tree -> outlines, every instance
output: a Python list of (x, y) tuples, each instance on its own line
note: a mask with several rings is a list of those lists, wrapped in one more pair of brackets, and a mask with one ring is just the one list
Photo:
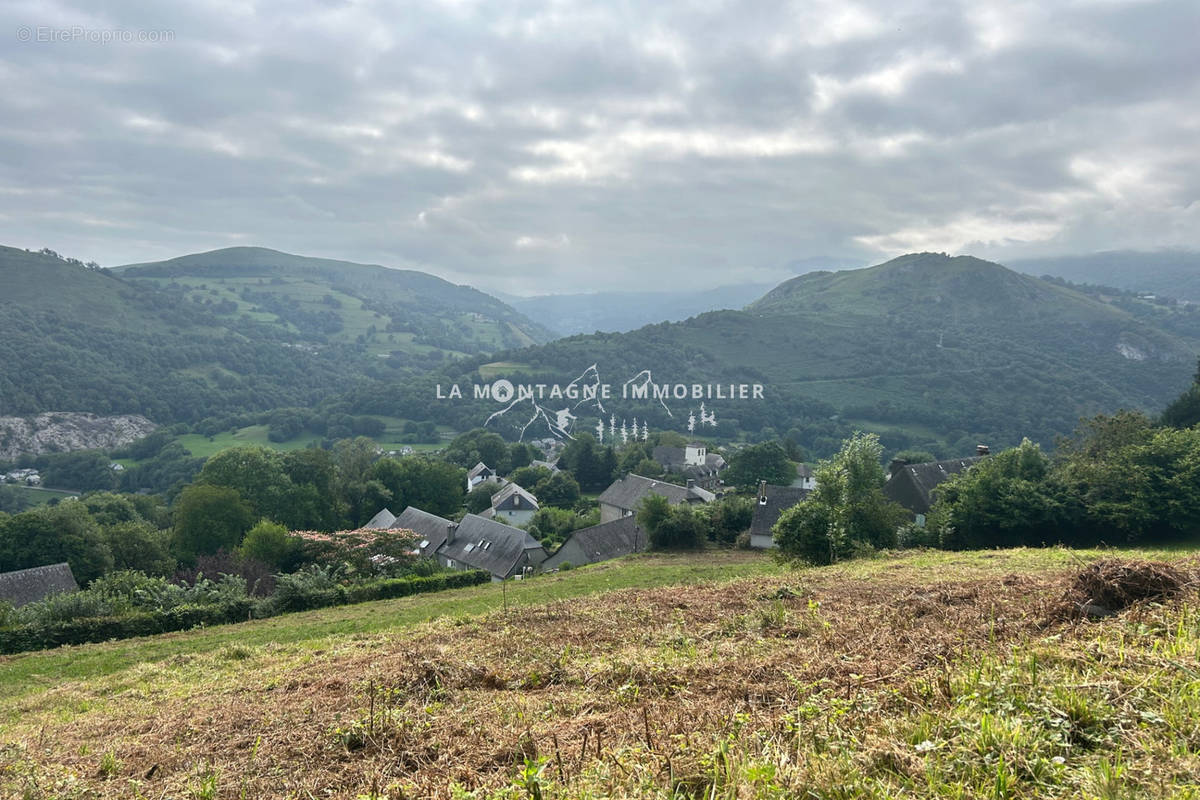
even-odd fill
[(474, 429), (456, 437), (447, 447), (444, 456), (447, 461), (458, 466), (469, 469), (481, 461), (501, 474), (507, 473), (510, 468), (508, 445), (502, 437), (493, 431), (482, 429)]
[(102, 531), (81, 502), (64, 502), (53, 506), (40, 507), (5, 519), (0, 516), (0, 570), (7, 571), (36, 567), (67, 561), (78, 582), (85, 584), (113, 569), (113, 555)]
[(260, 561), (282, 572), (290, 572), (295, 568), (301, 556), (301, 541), (291, 535), (286, 527), (264, 519), (248, 531), (242, 542), (234, 551), (236, 555)]
[(463, 506), (466, 471), (443, 461), (417, 457), (409, 457), (401, 459), (382, 459), (373, 466), (369, 477), (379, 482), (391, 494), (391, 501), (399, 511), (408, 506), (414, 506), (431, 513), (445, 516), (453, 514)]
[(537, 483), (532, 491), (537, 498), (540, 504), (559, 507), (564, 509), (574, 507), (581, 495), (580, 487), (577, 481), (568, 473), (559, 471), (548, 476)]
[(530, 491), (542, 481), (550, 477), (552, 473), (549, 469), (541, 466), (525, 466), (509, 472), (508, 479), (516, 483), (520, 486)]
[(885, 479), (880, 460), (883, 449), (876, 435), (856, 432), (832, 459), (820, 462), (814, 471), (817, 487), (804, 501), (783, 512), (773, 530), (781, 556), (817, 564), (827, 564), (849, 557), (858, 548), (865, 545), (876, 548), (896, 546), (896, 528), (907, 518), (907, 511), (884, 496), (882, 489)]
[(754, 500), (748, 497), (733, 495), (728, 495), (717, 502), (709, 503), (703, 506), (702, 513), (706, 520), (708, 529), (707, 534), (710, 540), (724, 544), (733, 544), (740, 533), (749, 530), (752, 522), (754, 507)]
[(612, 481), (617, 462), (615, 453), (612, 448), (598, 445), (595, 438), (588, 433), (581, 433), (569, 444), (564, 449), (560, 460), (567, 470), (571, 472), (583, 490), (594, 491), (607, 487)]
[(1025, 438), (1020, 446), (995, 454), (953, 477), (938, 487), (928, 525), (940, 538), (942, 546), (948, 549), (973, 549), (997, 547), (1033, 546), (1073, 539), (1083, 510), (1052, 471), (1052, 463), (1037, 445)]
[(478, 514), (490, 507), (492, 497), (501, 487), (497, 481), (483, 481), (474, 487), (471, 491), (467, 493), (464, 502), (464, 506), (469, 513)]
[(1177, 428), (1187, 428), (1200, 424), (1200, 360), (1198, 360), (1196, 373), (1192, 385), (1186, 390), (1163, 411), (1161, 420), (1164, 425)]
[(179, 497), (175, 509), (174, 546), (182, 561), (191, 561), (198, 555), (211, 555), (222, 549), (230, 551), (237, 547), (256, 519), (254, 510), (234, 488), (197, 483), (187, 487)]
[(781, 445), (774, 441), (768, 441), (761, 444), (745, 447), (730, 456), (729, 466), (722, 476), (726, 484), (750, 490), (764, 480), (771, 484), (788, 486), (796, 479), (796, 468)]
[(673, 550), (696, 549), (703, 545), (705, 538), (703, 520), (690, 504), (682, 503), (670, 508), (665, 518), (661, 519), (653, 530), (647, 530), (648, 540), (650, 547), (657, 550)]
[(146, 521), (126, 521), (104, 526), (102, 531), (113, 557), (113, 570), (137, 570), (153, 576), (167, 577), (174, 573), (178, 562), (171, 550), (170, 532), (157, 529)]
[(306, 527), (294, 518), (297, 512), (294, 503), (295, 484), (284, 470), (282, 453), (261, 447), (237, 447), (224, 450), (209, 458), (197, 478), (197, 482), (234, 489), (253, 509), (255, 516), (275, 519), (297, 528)]
[(636, 511), (638, 525), (649, 534), (656, 530), (669, 515), (671, 507), (667, 498), (658, 494), (648, 494), (643, 497)]

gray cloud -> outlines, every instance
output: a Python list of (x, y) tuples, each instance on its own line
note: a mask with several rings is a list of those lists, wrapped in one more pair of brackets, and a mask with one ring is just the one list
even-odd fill
[[(756, 280), (786, 277), (789, 262), (822, 254), (869, 263), (918, 248), (999, 258), (1114, 248), (1200, 245), (1199, 204), (1200, 59), (1193, 41), (1200, 14), (1193, 2), (889, 2), (635, 3), (426, 1), (413, 3), (33, 2), (6, 4), (0, 15), (0, 241), (119, 264), (242, 243), (427, 270), (460, 282), (517, 292), (716, 286), (747, 275)], [(166, 42), (87, 41), (95, 31), (170, 31)], [(47, 32), (74, 30), (83, 38), (43, 42)]]

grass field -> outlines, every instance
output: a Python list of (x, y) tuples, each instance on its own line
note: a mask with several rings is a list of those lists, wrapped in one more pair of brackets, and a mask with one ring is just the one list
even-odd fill
[(1200, 613), (1192, 593), (1159, 605), (1140, 605), (1095, 623), (1071, 621), (1057, 612), (1075, 573), (1101, 557), (1163, 558), (1195, 566), (1186, 553), (1049, 550), (957, 554), (920, 552), (817, 569), (786, 569), (760, 554), (646, 555), (502, 586), (492, 585), (137, 640), (71, 648), (0, 659), (0, 794), (6, 797), (579, 798), (972, 798), (981, 797), (1189, 798), (1200, 796)]
[(62, 499), (68, 497), (74, 496), (78, 493), (62, 490), (50, 489), (39, 487), (32, 487), (13, 484), (9, 487), (23, 495), (35, 505), (43, 505), (55, 498)]

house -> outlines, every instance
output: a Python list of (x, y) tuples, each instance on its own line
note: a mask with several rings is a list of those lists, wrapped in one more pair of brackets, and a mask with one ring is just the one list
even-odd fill
[(503, 518), (509, 525), (520, 526), (526, 524), (540, 508), (536, 497), (515, 483), (509, 482), (491, 497), (491, 507), (483, 512), (482, 516), (489, 519)]
[(523, 530), (473, 514), (468, 514), (458, 523), (409, 505), (394, 521), (389, 530), (412, 530), (417, 536), (417, 549), (421, 557), (434, 559), (443, 566), (454, 569), (481, 569), (490, 572), (495, 581), (526, 574), (536, 568), (546, 559), (547, 554), (539, 542)]
[(646, 550), (648, 546), (648, 537), (632, 516), (628, 516), (572, 532), (554, 554), (541, 564), (543, 571), (559, 568), (568, 563), (574, 567), (603, 561)]
[(553, 474), (559, 472), (560, 470), (556, 462), (541, 460), (532, 460), (529, 466), (537, 468), (539, 467), (547, 470)]
[(803, 489), (810, 491), (816, 488), (816, 481), (814, 473), (812, 469), (809, 465), (802, 463), (797, 463), (797, 477), (790, 486)]
[(757, 548), (769, 548), (775, 546), (772, 531), (782, 512), (806, 499), (810, 493), (810, 489), (794, 486), (775, 486), (762, 481), (759, 486), (757, 502), (754, 508), (750, 531), (751, 546)]
[(933, 503), (932, 494), (935, 488), (953, 475), (963, 472), (986, 457), (989, 451), (987, 446), (981, 444), (977, 449), (977, 455), (972, 457), (914, 464), (894, 460), (889, 467), (889, 473), (883, 488), (885, 496), (907, 509), (913, 516), (918, 525), (924, 525), (926, 517)]
[(41, 484), (42, 480), (39, 472), (35, 469), (16, 469), (8, 472), (0, 476), (0, 483), (9, 483), (22, 484), (30, 486), (37, 486)]
[(421, 510), (410, 505), (397, 517), (395, 517), (390, 529), (412, 530), (417, 536), (418, 552), (422, 558), (436, 558), (437, 551), (443, 546), (456, 524), (447, 519)]
[(659, 445), (652, 450), (653, 460), (662, 465), (668, 472), (680, 474), (686, 479), (693, 480), (697, 486), (707, 489), (714, 489), (720, 485), (719, 475), (727, 466), (723, 457), (717, 454), (708, 453), (707, 446), (699, 442), (693, 442), (681, 447)]
[(378, 530), (387, 530), (393, 528), (397, 519), (386, 506), (371, 518), (363, 527), (367, 529)]
[(498, 477), (493, 469), (487, 466), (483, 462), (479, 462), (467, 473), (467, 490), (468, 492), (484, 481), (493, 481), (498, 480)]
[(650, 494), (656, 494), (666, 497), (671, 505), (683, 503), (707, 503), (715, 500), (715, 495), (711, 492), (696, 486), (692, 480), (688, 480), (688, 485), (684, 486), (642, 477), (631, 473), (613, 483), (598, 497), (601, 513), (601, 522), (608, 522), (635, 514), (643, 498)]
[(43, 600), (51, 595), (77, 591), (79, 587), (67, 562), (3, 573), (0, 573), (0, 601), (6, 601), (17, 607)]
[(530, 574), (547, 559), (547, 554), (539, 542), (523, 530), (473, 514), (468, 514), (456, 525), (449, 528), (444, 544), (437, 550), (436, 558), (444, 566), (455, 569), (481, 569), (490, 572), (494, 581)]

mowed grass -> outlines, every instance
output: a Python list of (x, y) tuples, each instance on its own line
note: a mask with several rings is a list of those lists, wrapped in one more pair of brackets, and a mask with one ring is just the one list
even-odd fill
[(256, 425), (243, 428), (236, 431), (224, 432), (210, 437), (199, 434), (188, 434), (177, 437), (176, 441), (198, 458), (208, 458), (223, 450), (233, 447), (255, 445), (283, 451), (302, 449), (320, 440), (320, 436), (307, 432), (285, 442), (274, 442), (269, 439), (269, 430), (267, 425)]
[(1194, 567), (1188, 552), (1047, 550), (891, 555), (822, 569), (788, 569), (759, 554), (645, 555), (500, 587), (493, 585), (139, 640), (56, 650), (0, 660), (0, 795), (22, 797), (758, 798), (1200, 797), (1200, 612), (1193, 593), (1087, 624), (1057, 614), (1072, 575), (1101, 556), (1167, 559)]

